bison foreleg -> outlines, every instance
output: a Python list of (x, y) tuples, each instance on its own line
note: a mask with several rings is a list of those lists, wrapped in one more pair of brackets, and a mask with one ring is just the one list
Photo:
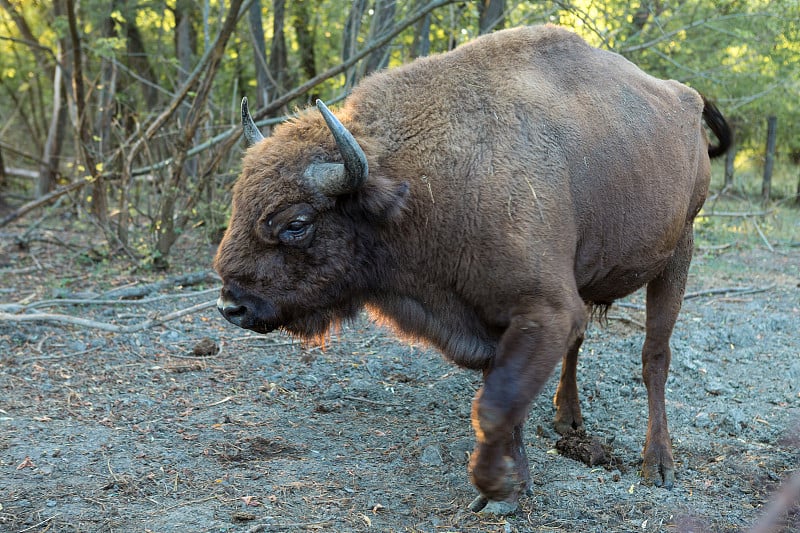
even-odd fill
[(471, 480), (488, 502), (505, 502), (499, 507), (506, 508), (515, 507), (520, 494), (528, 488), (529, 478), (527, 463), (522, 441), (522, 426), (532, 400), (541, 389), (560, 358), (582, 333), (586, 322), (585, 309), (576, 292), (573, 304), (555, 308), (539, 305), (535, 311), (515, 316), (501, 338), (496, 357), (485, 374), (484, 386), (477, 394), (473, 403), (472, 420), (477, 442), (470, 464)]
[(665, 388), (671, 356), (669, 342), (682, 302), (692, 252), (693, 240), (692, 229), (689, 225), (670, 260), (661, 274), (647, 284), (646, 323), (646, 335), (642, 352), (643, 378), (647, 389), (649, 410), (647, 434), (643, 454), (642, 476), (644, 480), (657, 486), (673, 487), (675, 478), (674, 463), (665, 407)]
[[(499, 474), (502, 469), (503, 474), (497, 476), (501, 483), (509, 483), (510, 496), (503, 500), (492, 500), (481, 494), (469, 504), (469, 509), (474, 512), (503, 515), (510, 514), (517, 510), (517, 501), (522, 493), (528, 494), (531, 489), (531, 474), (528, 465), (528, 456), (525, 452), (525, 443), (522, 437), (523, 424), (515, 426), (507, 447), (500, 453), (494, 454), (495, 458), (503, 462), (498, 465), (492, 463), (492, 461), (484, 460), (481, 464), (485, 467), (496, 469), (495, 474)], [(492, 454), (495, 450), (484, 448), (475, 451), (472, 456), (473, 462), (470, 466), (470, 470), (475, 476), (475, 464), (478, 458)], [(498, 446), (497, 450), (502, 450)]]
[(579, 350), (584, 338), (582, 334), (575, 341), (563, 357), (560, 379), (554, 399), (554, 403), (556, 407), (556, 413), (553, 424), (558, 433), (564, 435), (572, 431), (584, 428), (580, 405), (577, 384), (577, 365)]

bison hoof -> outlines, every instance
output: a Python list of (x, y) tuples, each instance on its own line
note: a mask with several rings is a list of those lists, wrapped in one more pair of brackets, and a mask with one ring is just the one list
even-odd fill
[(642, 471), (642, 477), (645, 483), (660, 487), (667, 489), (671, 489), (674, 487), (675, 475), (673, 468), (664, 468), (659, 465), (644, 465)]
[(471, 512), (489, 515), (487, 514), (503, 516), (515, 514), (519, 507), (517, 502), (491, 500), (481, 494), (468, 505)]
[(675, 476), (674, 463), (671, 451), (669, 446), (653, 446), (645, 448), (644, 455), (644, 459), (642, 467), (642, 478), (645, 483), (668, 489), (672, 489), (675, 482)]
[(584, 427), (582, 421), (577, 422), (572, 420), (561, 420), (557, 418), (553, 421), (553, 427), (557, 433), (563, 436), (573, 432), (578, 431), (584, 430)]

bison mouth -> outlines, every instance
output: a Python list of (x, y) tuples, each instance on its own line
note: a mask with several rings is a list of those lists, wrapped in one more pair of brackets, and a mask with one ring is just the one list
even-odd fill
[(306, 306), (277, 306), (259, 297), (247, 296), (233, 286), (223, 288), (217, 303), (218, 310), (226, 320), (239, 327), (264, 334), (280, 329), (294, 336), (308, 340), (319, 339), (330, 329), (333, 324), (357, 315), (359, 306), (354, 304), (343, 305), (325, 308)]

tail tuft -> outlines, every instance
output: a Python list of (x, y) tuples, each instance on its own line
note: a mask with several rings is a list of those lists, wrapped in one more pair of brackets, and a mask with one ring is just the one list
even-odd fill
[(703, 96), (704, 105), (703, 112), (703, 116), (706, 123), (718, 140), (718, 145), (709, 145), (708, 152), (710, 158), (718, 157), (726, 153), (733, 142), (733, 134), (731, 129), (724, 117), (716, 107)]

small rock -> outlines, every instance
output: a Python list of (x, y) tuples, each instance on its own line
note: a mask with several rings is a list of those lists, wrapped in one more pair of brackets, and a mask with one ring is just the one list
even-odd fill
[(440, 449), (438, 445), (429, 445), (424, 449), (420, 458), (420, 462), (424, 465), (433, 466), (439, 466), (443, 464), (443, 460), (441, 454)]
[(747, 427), (747, 418), (741, 409), (733, 409), (724, 415), (719, 424), (719, 428), (732, 436), (739, 435), (744, 428)]
[(337, 399), (341, 398), (344, 392), (342, 386), (338, 383), (332, 383), (328, 389), (322, 394), (322, 398), (328, 400)]
[(159, 341), (163, 344), (168, 344), (182, 341), (186, 340), (186, 336), (178, 332), (173, 330), (169, 330), (162, 333), (159, 337)]
[(716, 381), (708, 381), (704, 387), (706, 392), (712, 395), (718, 396), (719, 395), (733, 395), (733, 391), (731, 388), (727, 387), (720, 382)]
[(695, 427), (705, 429), (712, 427), (712, 422), (711, 418), (707, 412), (701, 412), (694, 416), (693, 424)]

